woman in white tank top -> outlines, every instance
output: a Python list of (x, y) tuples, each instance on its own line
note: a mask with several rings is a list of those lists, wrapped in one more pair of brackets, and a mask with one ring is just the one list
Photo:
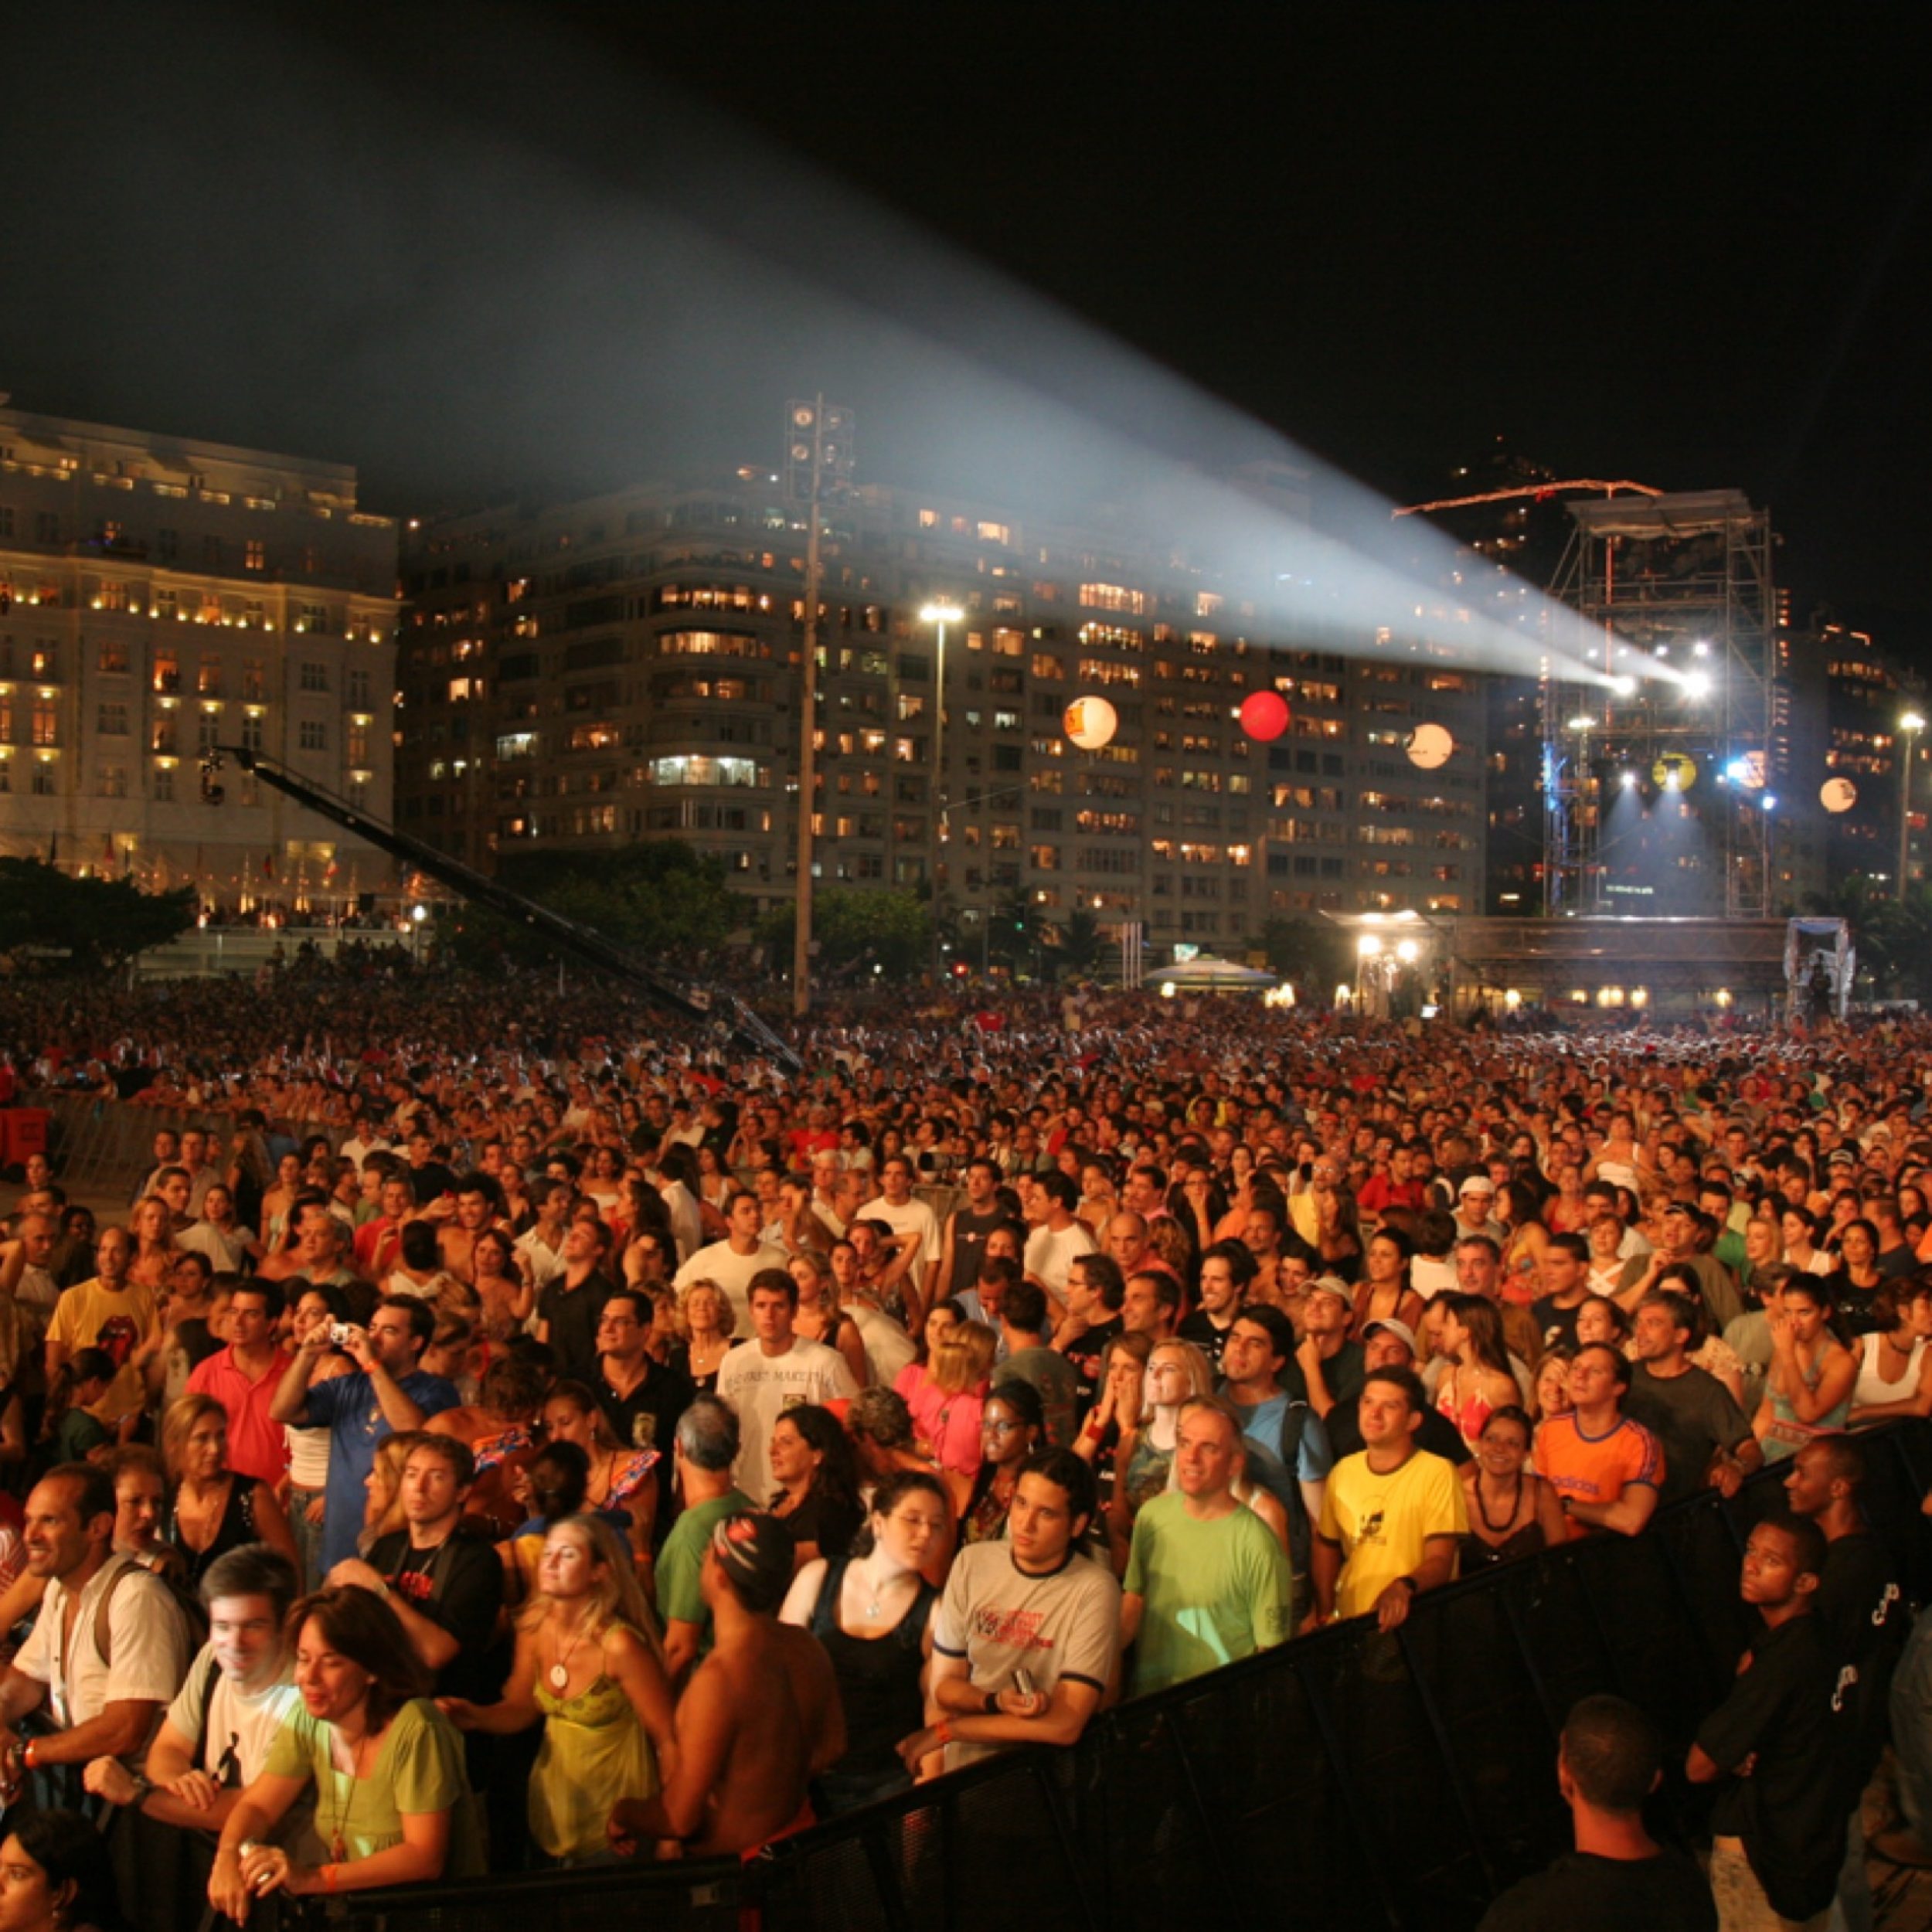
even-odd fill
[(1849, 1420), (1854, 1427), (1897, 1417), (1932, 1416), (1932, 1285), (1913, 1279), (1887, 1285), (1875, 1303), (1881, 1318), (1878, 1329), (1859, 1338), (1859, 1367)]

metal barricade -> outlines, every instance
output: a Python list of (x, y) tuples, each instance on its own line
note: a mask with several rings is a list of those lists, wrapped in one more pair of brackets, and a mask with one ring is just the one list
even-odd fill
[[(780, 1842), (745, 1868), (746, 1893), (767, 1932), (1019, 1932), (1037, 1926), (1160, 1932), (1206, 1921), (1239, 1932), (1468, 1932), (1497, 1892), (1570, 1847), (1570, 1818), (1555, 1789), (1555, 1743), (1565, 1713), (1581, 1696), (1614, 1690), (1645, 1708), (1665, 1734), (1671, 1763), (1655, 1823), (1679, 1832), (1702, 1801), (1678, 1770), (1698, 1724), (1723, 1695), (1747, 1630), (1737, 1583), (1748, 1529), (1782, 1500), (1775, 1469), (1727, 1502), (1710, 1493), (1661, 1512), (1643, 1536), (1597, 1536), (1427, 1594), (1391, 1637), (1357, 1619), (1101, 1715), (1074, 1750), (1019, 1749)], [(712, 1923), (658, 1914), (663, 1867), (513, 1880), (499, 1889), (432, 1887), (332, 1900), (329, 1915), (357, 1932), (522, 1932), (533, 1914), (568, 1932), (623, 1900), (655, 1926)], [(1932, 1585), (1932, 1550), (1918, 1502), (1932, 1480), (1932, 1426), (1910, 1421), (1864, 1433), (1870, 1515), (1917, 1601)]]

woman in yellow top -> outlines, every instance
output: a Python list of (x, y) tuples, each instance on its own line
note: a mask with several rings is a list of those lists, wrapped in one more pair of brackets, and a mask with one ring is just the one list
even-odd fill
[(550, 1526), (538, 1569), (538, 1590), (518, 1616), (518, 1645), (502, 1702), (486, 1706), (453, 1698), (438, 1701), (458, 1727), (502, 1734), (524, 1730), (542, 1716), (546, 1733), (529, 1781), (529, 1821), (533, 1839), (551, 1859), (568, 1863), (607, 1853), (607, 1821), (620, 1798), (651, 1797), (668, 1778), (675, 1760), (673, 1699), (639, 1584), (615, 1532), (599, 1518), (576, 1514)]
[[(484, 1866), (460, 1736), (425, 1694), (430, 1680), (393, 1610), (372, 1592), (346, 1585), (315, 1593), (296, 1604), (288, 1622), (295, 1635), (295, 1682), (302, 1702), (278, 1733), (264, 1767), (228, 1816), (215, 1857), (208, 1896), (216, 1910), (242, 1923), (253, 1900), (276, 1891), (325, 1894), (481, 1874)], [(263, 1842), (311, 1784), (315, 1790), (315, 1830), (330, 1856), (318, 1866), (297, 1865), (283, 1848)]]

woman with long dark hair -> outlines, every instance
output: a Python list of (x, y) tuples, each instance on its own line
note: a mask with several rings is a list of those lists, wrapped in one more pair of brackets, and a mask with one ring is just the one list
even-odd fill
[(822, 1555), (841, 1555), (848, 1549), (863, 1519), (855, 1459), (844, 1429), (830, 1410), (818, 1404), (801, 1404), (782, 1412), (770, 1429), (768, 1451), (772, 1475), (779, 1485), (767, 1505), (772, 1514), (785, 1522), (794, 1538), (797, 1562), (801, 1566)]
[(925, 1471), (901, 1470), (879, 1484), (852, 1556), (832, 1555), (809, 1561), (799, 1570), (781, 1613), (781, 1620), (810, 1630), (826, 1650), (838, 1681), (846, 1723), (845, 1755), (813, 1782), (812, 1800), (821, 1816), (849, 1810), (910, 1787), (912, 1781), (897, 1756), (896, 1744), (923, 1725), (923, 1682), (930, 1651), (930, 1618), (940, 1593), (920, 1575), (932, 1552), (950, 1537), (951, 1503), (944, 1483)]
[(1495, 1410), (1518, 1402), (1521, 1395), (1510, 1368), (1498, 1306), (1485, 1297), (1470, 1293), (1447, 1296), (1439, 1335), (1440, 1349), (1450, 1360), (1436, 1391), (1436, 1407), (1454, 1423), (1473, 1451), (1480, 1441), (1484, 1425)]
[(960, 1540), (962, 1544), (995, 1540), (1002, 1537), (1021, 1470), (1029, 1456), (1045, 1440), (1044, 1406), (1038, 1392), (1031, 1383), (1010, 1378), (995, 1383), (985, 1403), (981, 1417), (981, 1462), (961, 1513)]

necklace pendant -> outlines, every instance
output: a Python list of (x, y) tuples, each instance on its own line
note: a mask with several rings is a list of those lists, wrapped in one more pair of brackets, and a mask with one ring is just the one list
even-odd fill
[(876, 1621), (880, 1614), (881, 1607), (879, 1601), (875, 1598), (866, 1608), (864, 1614), (867, 1621)]
[(332, 1861), (339, 1865), (348, 1861), (348, 1849), (341, 1830), (338, 1828), (332, 1835), (331, 1843)]
[(560, 1693), (566, 1689), (569, 1680), (569, 1671), (565, 1663), (559, 1662), (552, 1666), (548, 1674), (550, 1683)]

